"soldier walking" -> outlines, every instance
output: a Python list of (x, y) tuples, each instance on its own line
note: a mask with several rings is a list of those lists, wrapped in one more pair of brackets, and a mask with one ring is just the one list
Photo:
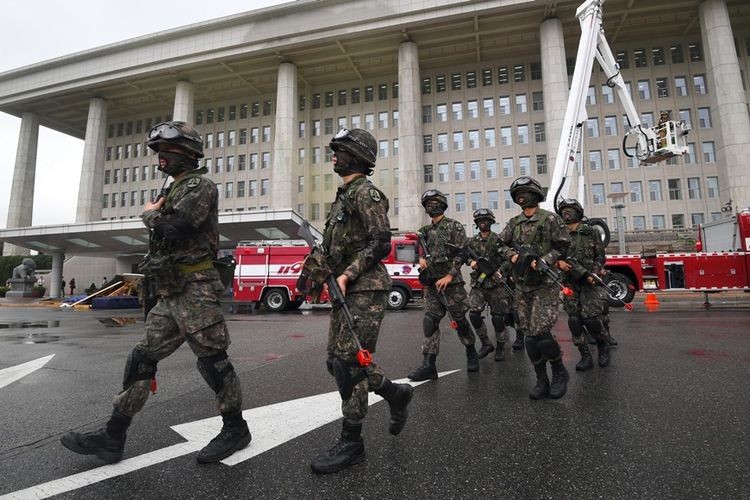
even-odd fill
[[(508, 313), (512, 314), (511, 305), (512, 297), (501, 281), (506, 277), (499, 274), (503, 261), (498, 251), (498, 235), (491, 230), (491, 226), (496, 222), (493, 212), (486, 208), (480, 208), (473, 213), (473, 219), (479, 231), (468, 243), (470, 249), (477, 257), (486, 259), (488, 267), (499, 270), (495, 275), (487, 276), (478, 268), (479, 263), (470, 255), (466, 260), (472, 269), (471, 278), (471, 289), (469, 293), (469, 320), (482, 345), (478, 353), (479, 360), (485, 357), (491, 352), (495, 352), (494, 361), (504, 361), (504, 346), (507, 339), (505, 318)], [(491, 321), (495, 332), (496, 348), (490, 341), (482, 313), (488, 305), (490, 309)]]
[[(545, 194), (540, 184), (535, 179), (523, 176), (511, 183), (510, 192), (513, 201), (522, 208), (522, 213), (510, 220), (499, 236), (502, 245), (501, 254), (513, 264), (513, 276), (519, 293), (516, 300), (519, 326), (525, 337), (525, 347), (536, 374), (536, 384), (530, 393), (531, 399), (560, 398), (566, 393), (569, 376), (563, 364), (561, 349), (551, 332), (558, 316), (560, 290), (547, 273), (540, 272), (545, 264), (551, 266), (566, 255), (570, 243), (567, 231), (562, 219), (557, 214), (539, 208), (539, 203), (545, 199)], [(546, 364), (549, 360), (552, 370), (551, 386), (547, 375)]]
[[(373, 136), (362, 129), (342, 129), (332, 139), (330, 146), (334, 153), (333, 168), (343, 181), (327, 219), (324, 234), (322, 259), (311, 254), (303, 266), (303, 273), (325, 278), (332, 273), (345, 296), (346, 303), (355, 319), (355, 332), (363, 348), (374, 354), (392, 280), (381, 260), (390, 253), (390, 224), (387, 214), (389, 203), (385, 195), (367, 179), (375, 167), (377, 144)], [(340, 305), (334, 305), (331, 314), (326, 364), (329, 372), (335, 377), (342, 399), (343, 422), (341, 436), (333, 448), (311, 460), (311, 469), (317, 473), (333, 473), (365, 460), (365, 451), (361, 431), (368, 409), (368, 392), (372, 391), (381, 396), (389, 403), (390, 411), (389, 433), (397, 435), (402, 431), (408, 415), (407, 407), (412, 397), (412, 387), (408, 384), (395, 384), (385, 376), (383, 369), (375, 363), (363, 368), (357, 360), (357, 347), (349, 331)]]
[(420, 280), (423, 284), (423, 296), (425, 316), (423, 322), (423, 333), (425, 337), (422, 348), (423, 364), (408, 375), (409, 379), (417, 381), (437, 378), (436, 358), (439, 352), (440, 338), (439, 322), (448, 313), (457, 330), (459, 339), (465, 347), (467, 360), (467, 372), (478, 372), (478, 354), (474, 346), (475, 336), (465, 316), (468, 310), (467, 295), (460, 269), (463, 262), (463, 249), (466, 244), (466, 233), (461, 223), (444, 215), (448, 207), (446, 195), (437, 190), (431, 189), (424, 192), (420, 201), (432, 222), (418, 230), (430, 253), (419, 258)]
[(582, 357), (576, 365), (576, 371), (585, 371), (593, 368), (593, 361), (587, 342), (585, 331), (596, 341), (598, 352), (598, 365), (605, 368), (610, 362), (609, 347), (602, 322), (605, 312), (606, 294), (603, 288), (597, 285), (590, 273), (599, 273), (603, 270), (606, 257), (603, 244), (597, 231), (583, 221), (584, 213), (583, 208), (576, 199), (564, 199), (557, 206), (569, 232), (571, 242), (566, 260), (559, 260), (557, 266), (565, 272), (566, 281), (573, 290), (575, 295), (564, 297), (563, 306), (568, 315), (568, 325), (574, 341)]
[(123, 388), (114, 398), (112, 415), (104, 428), (87, 433), (69, 432), (61, 437), (62, 444), (76, 453), (94, 455), (108, 463), (118, 462), (122, 458), (128, 428), (134, 415), (143, 408), (156, 373), (158, 362), (171, 354), (185, 341), (197, 357), (198, 370), (216, 395), (216, 403), (224, 424), (219, 434), (198, 453), (197, 460), (201, 463), (216, 462), (247, 446), (251, 440), (251, 434), (241, 412), (242, 398), (240, 382), (226, 353), (230, 340), (218, 298), (224, 287), (213, 264), (218, 252), (218, 192), (215, 183), (202, 176), (206, 169), (198, 169), (199, 159), (204, 156), (202, 138), (191, 126), (179, 121), (159, 123), (148, 133), (148, 147), (158, 153), (159, 169), (174, 178), (168, 195), (146, 204), (142, 219), (156, 241), (156, 252), (150, 252), (141, 264), (140, 269), (157, 287), (158, 301), (148, 314), (145, 325), (145, 338), (138, 342), (128, 357), (124, 371)]

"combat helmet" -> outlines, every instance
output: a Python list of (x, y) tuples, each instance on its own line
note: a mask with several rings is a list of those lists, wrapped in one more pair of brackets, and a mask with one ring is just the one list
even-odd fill
[(443, 210), (447, 210), (448, 204), (447, 197), (440, 191), (436, 189), (428, 189), (422, 194), (421, 198), (421, 202), (422, 206), (426, 208), (427, 202), (431, 200), (435, 200), (439, 202), (442, 206)]
[(480, 220), (490, 220), (493, 225), (496, 221), (494, 214), (490, 209), (485, 208), (481, 208), (474, 211), (473, 215), (473, 219), (476, 224)]
[(333, 138), (330, 142), (329, 146), (335, 152), (341, 150), (346, 151), (371, 168), (375, 166), (377, 151), (377, 143), (374, 137), (368, 132), (362, 129), (350, 129), (342, 128)]
[(525, 191), (537, 194), (539, 198), (537, 201), (540, 202), (544, 201), (546, 194), (539, 182), (532, 178), (527, 176), (522, 176), (513, 181), (510, 187), (510, 191), (511, 197), (516, 204), (517, 202), (517, 194), (522, 191)]
[[(578, 222), (582, 220), (584, 215), (584, 210), (580, 203), (575, 199), (567, 198), (560, 201), (557, 206), (557, 211), (563, 218), (564, 222), (568, 224)], [(572, 209), (575, 215), (566, 218), (563, 212), (567, 209)]]
[(192, 126), (182, 121), (169, 121), (156, 124), (149, 132), (147, 138), (147, 144), (149, 148), (158, 153), (162, 145), (174, 145), (184, 148), (193, 153), (196, 158), (204, 158), (203, 141), (200, 134), (194, 130)]

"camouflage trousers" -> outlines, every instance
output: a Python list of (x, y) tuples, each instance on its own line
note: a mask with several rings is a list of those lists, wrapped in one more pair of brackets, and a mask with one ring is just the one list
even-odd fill
[[(224, 287), (216, 280), (187, 282), (182, 293), (160, 298), (148, 315), (145, 325), (145, 337), (136, 344), (134, 349), (149, 360), (157, 362), (172, 354), (185, 341), (198, 358), (213, 356), (221, 353), (229, 347), (230, 340), (217, 294)], [(141, 410), (149, 396), (150, 380), (137, 380), (114, 396), (113, 404), (116, 411), (131, 417)], [(216, 395), (217, 408), (221, 413), (237, 411), (242, 408), (242, 394), (239, 380), (234, 370), (229, 370), (223, 378), (223, 387)], [(231, 363), (228, 358), (213, 364), (220, 372)]]
[[(341, 307), (334, 304), (331, 314), (327, 351), (329, 359), (335, 357), (344, 361), (351, 367), (349, 375), (356, 380), (361, 379), (354, 386), (351, 396), (342, 401), (342, 412), (345, 419), (352, 423), (359, 423), (366, 417), (368, 409), (368, 393), (380, 388), (385, 378), (384, 372), (380, 366), (373, 362), (366, 370), (360, 367), (357, 361), (357, 347), (347, 328), (346, 322)], [(361, 291), (347, 294), (345, 298), (351, 313), (355, 318), (355, 331), (363, 349), (375, 354), (380, 325), (384, 316), (388, 295), (388, 291)]]
[(445, 302), (444, 306), (440, 294), (435, 287), (428, 286), (423, 288), (424, 309), (425, 317), (430, 316), (436, 319), (434, 331), (428, 336), (426, 331), (422, 347), (422, 354), (439, 354), (441, 332), (438, 323), (449, 311), (452, 318), (458, 321), (462, 320), (466, 327), (457, 330), (460, 342), (466, 346), (475, 344), (475, 336), (466, 318), (468, 307), (467, 293), (462, 282), (458, 284), (450, 285), (442, 292)]
[(533, 337), (538, 336), (551, 331), (557, 320), (559, 307), (559, 289), (555, 286), (549, 286), (531, 290), (518, 290), (516, 301), (517, 312), (519, 324), (517, 328), (525, 335)]
[[(603, 327), (605, 313), (606, 293), (602, 287), (594, 286), (584, 286), (582, 287), (573, 289), (574, 293), (573, 297), (564, 296), (563, 303), (563, 307), (568, 316), (578, 316), (583, 320), (597, 318), (601, 321)], [(574, 334), (573, 341), (575, 345), (582, 345), (586, 343), (585, 335), (578, 336), (578, 338)], [(607, 324), (609, 322), (607, 317)]]
[[(470, 314), (481, 314), (487, 306), (489, 306), (491, 314), (504, 316), (512, 312), (512, 295), (503, 287), (499, 286), (490, 288), (472, 287), (469, 293), (469, 306)], [(484, 346), (490, 344), (486, 326), (483, 319), (480, 328), (475, 328), (475, 332)], [(498, 332), (495, 328), (496, 343), (505, 343), (507, 339), (506, 329)]]

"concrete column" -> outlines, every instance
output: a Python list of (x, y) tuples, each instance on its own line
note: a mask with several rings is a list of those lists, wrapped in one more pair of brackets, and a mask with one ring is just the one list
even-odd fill
[(554, 167), (560, 141), (569, 93), (569, 89), (562, 24), (559, 18), (548, 18), (540, 24), (541, 63), (542, 67), (544, 107), (545, 111), (545, 126), (548, 155), (548, 171), (551, 175)]
[(740, 70), (727, 8), (725, 0), (706, 0), (699, 5), (699, 12), (703, 45), (705, 54), (708, 88), (713, 109), (711, 113), (717, 123), (720, 132), (716, 138), (716, 154), (719, 170), (720, 195), (722, 204), (732, 198), (734, 206), (740, 209), (750, 206), (750, 170), (747, 166), (747, 160), (750, 156), (750, 120), (748, 116), (747, 105), (740, 75)]
[(63, 261), (64, 255), (61, 253), (54, 253), (52, 256), (52, 267), (50, 275), (49, 292), (49, 298), (56, 298), (61, 297), (61, 284), (63, 265)]
[(103, 175), (104, 169), (107, 119), (107, 102), (103, 98), (95, 97), (90, 100), (85, 139), (81, 176), (79, 185), (78, 204), (75, 223), (97, 221), (101, 219), (102, 209)]
[(173, 119), (176, 121), (183, 121), (193, 125), (194, 119), (194, 86), (192, 82), (182, 80), (177, 82), (175, 93), (175, 101), (173, 115)]
[(297, 118), (297, 68), (293, 63), (284, 62), (279, 65), (277, 86), (275, 132), (274, 133), (273, 172), (271, 183), (271, 206), (275, 209), (296, 209), (296, 191), (293, 172), (293, 159), (294, 129)]
[[(33, 113), (23, 113), (21, 123), (14, 170), (6, 227), (9, 229), (13, 228), (28, 227), (32, 225), (34, 189), (39, 126), (39, 117)], [(29, 255), (29, 250), (15, 245), (4, 244), (3, 255)]]
[(419, 201), (423, 188), (423, 170), (420, 74), (417, 43), (409, 41), (400, 43), (398, 60), (399, 104), (399, 155), (398, 159), (399, 177), (398, 195), (400, 208), (397, 220), (391, 220), (391, 224), (403, 231), (419, 229), (425, 220), (424, 210)]

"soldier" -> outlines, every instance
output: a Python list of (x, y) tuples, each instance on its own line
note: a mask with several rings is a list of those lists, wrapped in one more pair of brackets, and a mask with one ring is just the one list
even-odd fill
[[(524, 334), (527, 354), (534, 367), (537, 381), (530, 394), (531, 399), (560, 398), (565, 394), (569, 375), (563, 364), (561, 350), (551, 331), (557, 319), (559, 304), (559, 289), (547, 273), (540, 272), (545, 264), (551, 266), (566, 255), (570, 243), (565, 225), (558, 215), (539, 208), (539, 203), (545, 199), (545, 194), (541, 186), (536, 180), (526, 176), (517, 178), (510, 186), (512, 200), (522, 208), (522, 213), (510, 220), (499, 236), (502, 245), (500, 253), (513, 264), (513, 276), (519, 293), (516, 298), (519, 327)], [(552, 366), (552, 381), (551, 386), (545, 369), (548, 360)]]
[[(504, 345), (506, 341), (506, 327), (505, 318), (508, 313), (512, 314), (510, 305), (512, 298), (500, 280), (506, 278), (497, 274), (492, 276), (484, 276), (478, 268), (478, 262), (469, 255), (467, 262), (473, 270), (471, 274), (471, 289), (469, 295), (469, 320), (482, 344), (477, 357), (482, 358), (495, 351), (494, 361), (504, 361)], [(499, 269), (503, 261), (498, 253), (498, 235), (490, 230), (495, 221), (495, 217), (491, 210), (484, 208), (480, 208), (473, 213), (473, 219), (479, 231), (468, 243), (469, 247), (476, 256), (486, 258), (491, 268)], [(489, 304), (491, 315), (491, 321), (495, 331), (496, 349), (490, 342), (482, 313)]]
[[(333, 168), (343, 181), (327, 219), (323, 239), (325, 277), (332, 273), (345, 296), (347, 304), (356, 320), (356, 334), (363, 348), (374, 353), (391, 286), (390, 276), (381, 261), (390, 251), (390, 224), (387, 214), (389, 203), (385, 195), (367, 179), (375, 167), (377, 144), (373, 136), (362, 129), (342, 129), (332, 139), (330, 146), (334, 153)], [(311, 467), (315, 473), (333, 473), (365, 460), (365, 452), (361, 431), (368, 408), (368, 390), (381, 396), (389, 403), (390, 411), (389, 433), (397, 436), (404, 427), (408, 415), (407, 407), (412, 397), (412, 387), (408, 384), (395, 384), (386, 378), (381, 367), (374, 363), (365, 368), (358, 363), (356, 345), (350, 335), (340, 306), (334, 305), (331, 314), (326, 364), (329, 372), (335, 377), (342, 399), (342, 412), (344, 417), (340, 439), (331, 449), (312, 460)], [(309, 257), (303, 266), (315, 276), (315, 261)]]
[(437, 190), (431, 189), (424, 192), (421, 198), (421, 203), (433, 222), (419, 229), (420, 235), (426, 243), (429, 254), (419, 258), (420, 278), (424, 286), (423, 291), (424, 310), (423, 331), (425, 337), (422, 349), (424, 363), (408, 375), (409, 379), (417, 381), (431, 379), (437, 379), (436, 358), (439, 351), (440, 338), (439, 323), (448, 311), (451, 319), (455, 324), (460, 341), (465, 347), (467, 359), (467, 372), (478, 372), (478, 354), (474, 346), (475, 336), (466, 317), (468, 309), (466, 292), (460, 269), (463, 259), (462, 249), (466, 246), (466, 234), (462, 224), (443, 215), (448, 206), (446, 195)]
[(606, 301), (606, 293), (588, 273), (600, 273), (604, 267), (605, 257), (604, 247), (597, 231), (583, 221), (584, 210), (576, 199), (564, 199), (558, 205), (558, 209), (568, 229), (571, 241), (566, 261), (559, 260), (557, 266), (566, 273), (566, 281), (574, 291), (574, 296), (564, 296), (563, 305), (568, 315), (568, 324), (573, 340), (581, 355), (581, 359), (576, 365), (576, 371), (585, 371), (592, 368), (593, 364), (584, 329), (588, 332), (597, 343), (598, 353), (598, 365), (605, 368), (609, 363), (609, 348), (600, 317), (604, 316), (604, 305)]
[(61, 437), (62, 444), (74, 452), (93, 455), (109, 463), (122, 460), (127, 430), (132, 418), (146, 403), (150, 386), (154, 383), (158, 362), (173, 353), (185, 341), (197, 357), (198, 370), (216, 395), (216, 403), (223, 420), (223, 426), (219, 434), (198, 453), (197, 460), (201, 463), (216, 462), (247, 446), (251, 440), (251, 434), (241, 412), (242, 398), (240, 382), (226, 353), (230, 340), (218, 298), (224, 287), (213, 264), (218, 248), (218, 192), (215, 183), (201, 175), (207, 171), (198, 168), (200, 158), (204, 157), (202, 137), (185, 122), (174, 121), (157, 124), (148, 133), (148, 147), (158, 153), (159, 169), (174, 178), (167, 196), (146, 204), (142, 219), (156, 241), (155, 252), (150, 252), (139, 267), (155, 285), (159, 297), (157, 303), (148, 314), (145, 325), (145, 336), (134, 348), (128, 357), (124, 371), (123, 390), (114, 397), (112, 414), (104, 429), (87, 433), (69, 432)]

